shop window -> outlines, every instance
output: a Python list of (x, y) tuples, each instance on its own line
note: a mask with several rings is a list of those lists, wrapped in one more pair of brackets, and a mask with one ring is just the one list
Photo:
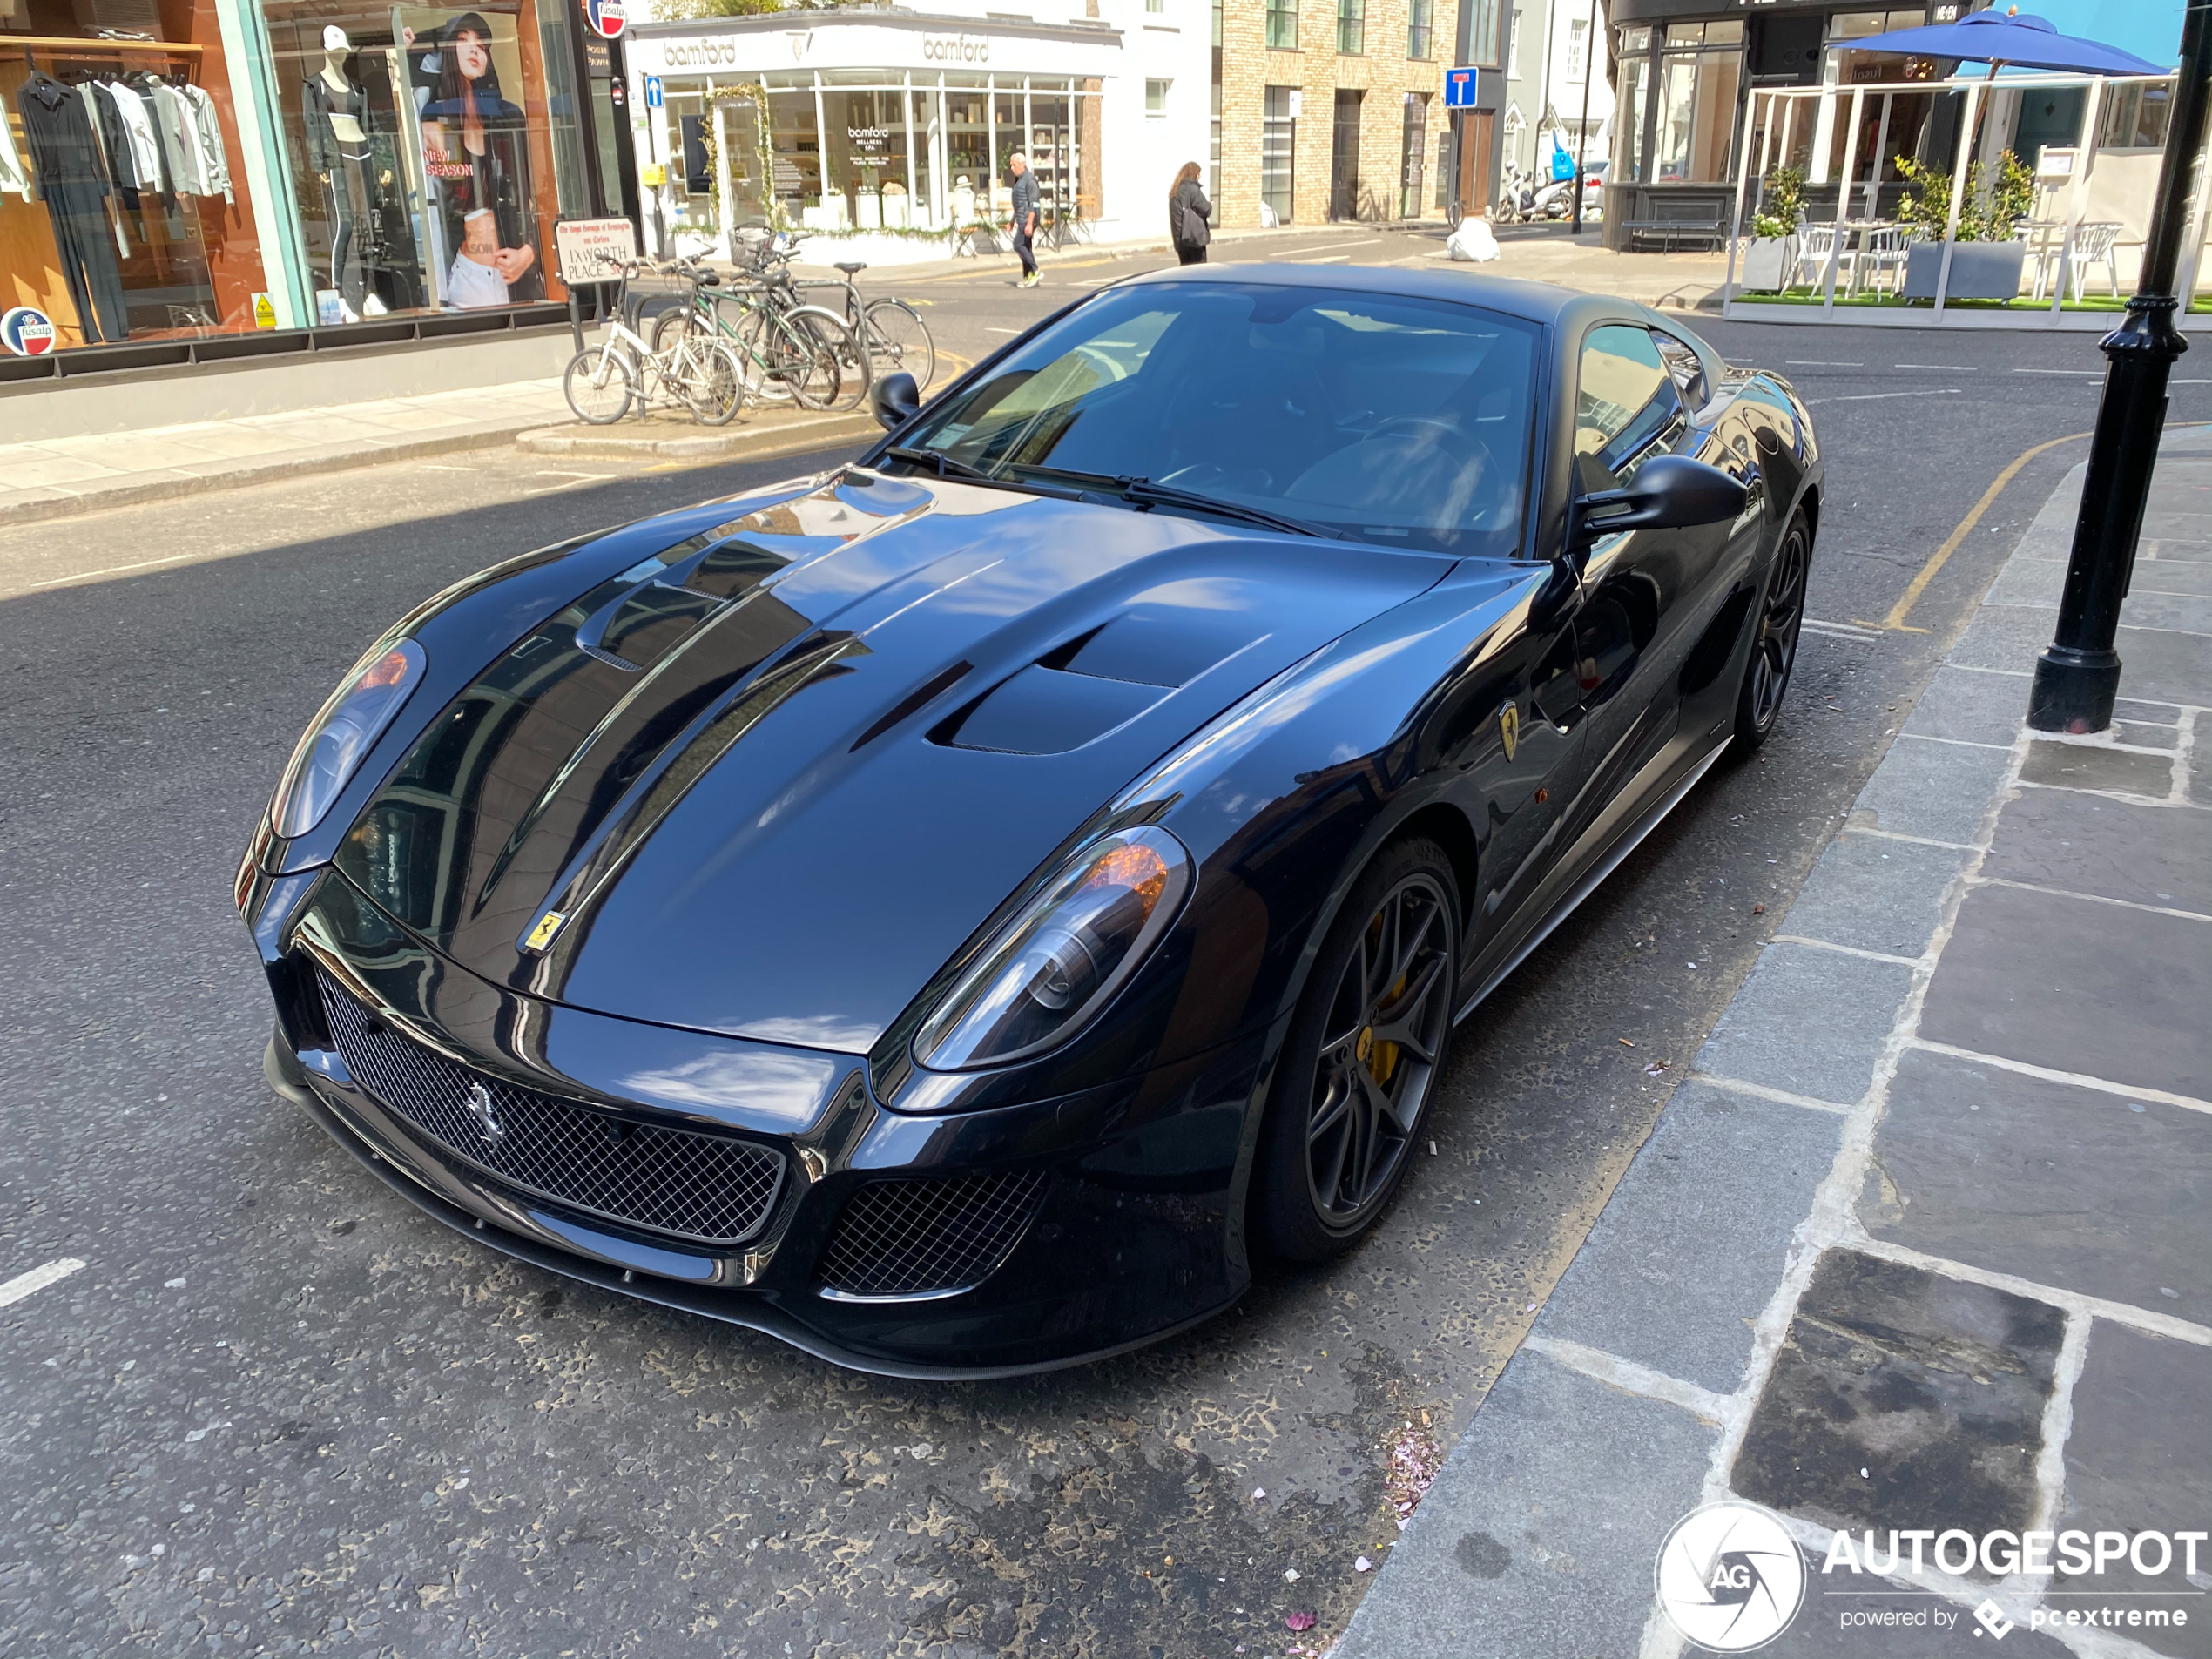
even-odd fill
[[(1644, 152), (1645, 116), (1648, 107), (1652, 58), (1648, 55), (1623, 57), (1617, 66), (1619, 111), (1615, 127), (1613, 160), (1607, 177), (1618, 181), (1648, 181)], [(1649, 30), (1623, 31), (1623, 37), (1640, 32), (1648, 41)]]
[(1297, 0), (1267, 0), (1265, 10), (1265, 44), (1271, 49), (1292, 50), (1297, 48), (1298, 16)]
[(258, 325), (256, 299), (270, 288), (253, 221), (228, 69), (212, 10), (185, 0), (152, 0), (129, 15), (132, 39), (94, 38), (97, 25), (119, 21), (92, 7), (14, 0), (4, 18), (32, 41), (0, 39), (0, 273), (10, 307), (29, 306), (48, 319), (51, 349), (251, 330)]
[(1263, 206), (1271, 212), (1278, 225), (1292, 222), (1295, 179), (1295, 119), (1291, 105), (1298, 89), (1271, 85), (1264, 88), (1261, 151), (1261, 197)]
[(1682, 25), (1670, 25), (1657, 79), (1657, 115), (1649, 178), (1660, 182), (1723, 182), (1731, 176), (1733, 158), (1730, 148), (1742, 76), (1741, 24), (1689, 24), (1688, 33), (1694, 44), (1702, 32), (1727, 49), (1675, 51)]
[[(309, 0), (265, 5), (280, 111), (299, 210), (298, 249), (320, 321), (335, 325), (396, 311), (487, 308), (562, 297), (552, 260), (551, 226), (563, 212), (590, 211), (572, 64), (563, 17), (527, 0), (470, 8), (388, 8)], [(691, 176), (693, 132), (685, 132), (685, 174)]]
[(1163, 116), (1167, 112), (1168, 95), (1170, 84), (1169, 80), (1157, 78), (1146, 80), (1145, 102), (1146, 113), (1150, 116)]
[(1341, 55), (1363, 55), (1365, 47), (1365, 0), (1338, 0), (1337, 36), (1337, 51)]
[(1406, 56), (1411, 59), (1426, 60), (1433, 56), (1433, 0), (1409, 0)]

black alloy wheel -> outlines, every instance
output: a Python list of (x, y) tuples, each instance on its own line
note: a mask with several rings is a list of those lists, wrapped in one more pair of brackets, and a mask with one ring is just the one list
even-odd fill
[(1285, 1260), (1318, 1261), (1345, 1251), (1378, 1220), (1409, 1167), (1422, 1117), (1449, 1043), (1458, 960), (1459, 907), (1449, 863), (1434, 843), (1413, 840), (1387, 850), (1362, 878), (1324, 945), (1278, 1074), (1284, 1080), (1259, 1151), (1254, 1221), (1262, 1243)]
[(1793, 514), (1777, 550), (1770, 579), (1738, 699), (1736, 723), (1736, 740), (1748, 752), (1762, 745), (1778, 722), (1799, 646), (1811, 540), (1810, 527), (1802, 509)]

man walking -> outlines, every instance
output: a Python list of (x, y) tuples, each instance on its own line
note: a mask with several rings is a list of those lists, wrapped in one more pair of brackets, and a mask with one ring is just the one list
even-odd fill
[(1016, 151), (1009, 158), (1008, 166), (1013, 177), (1011, 237), (1014, 247), (1021, 261), (1023, 273), (1016, 286), (1026, 288), (1036, 286), (1042, 279), (1031, 242), (1039, 221), (1039, 192), (1024, 152)]

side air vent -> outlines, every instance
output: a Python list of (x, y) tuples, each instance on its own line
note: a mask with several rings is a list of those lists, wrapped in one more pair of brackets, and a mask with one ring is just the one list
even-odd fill
[(1004, 1262), (1037, 1210), (1048, 1178), (1042, 1171), (1028, 1170), (951, 1178), (879, 1180), (864, 1184), (846, 1204), (822, 1261), (821, 1279), (827, 1291), (835, 1296), (869, 1298), (940, 1294), (979, 1285)]

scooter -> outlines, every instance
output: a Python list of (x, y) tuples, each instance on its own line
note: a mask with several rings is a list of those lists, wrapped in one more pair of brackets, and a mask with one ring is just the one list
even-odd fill
[(1536, 193), (1532, 178), (1516, 165), (1508, 163), (1501, 184), (1499, 203), (1494, 217), (1500, 223), (1524, 223), (1535, 217)]

